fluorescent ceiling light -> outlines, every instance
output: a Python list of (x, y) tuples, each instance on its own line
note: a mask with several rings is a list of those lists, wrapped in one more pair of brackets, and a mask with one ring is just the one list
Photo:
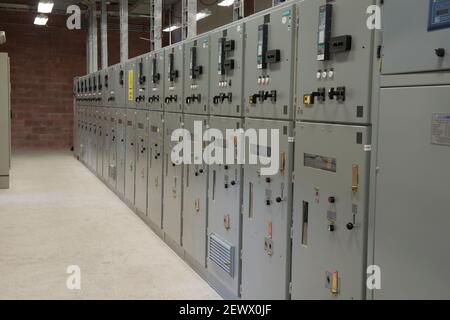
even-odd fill
[(196, 21), (198, 21), (207, 17), (211, 15), (211, 12), (208, 10), (204, 10), (202, 11), (197, 13), (196, 16)]
[(216, 5), (226, 7), (230, 6), (234, 4), (234, 0), (224, 0), (220, 2)]
[(38, 12), (41, 13), (51, 13), (53, 8), (54, 4), (53, 2), (43, 1), (45, 2), (39, 2), (38, 5)]
[(170, 26), (164, 29), (163, 28), (163, 32), (171, 32), (175, 30), (180, 28), (180, 26), (178, 25), (172, 25), (174, 26)]
[(48, 17), (44, 15), (39, 15), (35, 17), (34, 24), (39, 25), (46, 25), (48, 20)]
[(6, 36), (5, 31), (0, 31), (0, 44), (2, 44), (6, 43)]

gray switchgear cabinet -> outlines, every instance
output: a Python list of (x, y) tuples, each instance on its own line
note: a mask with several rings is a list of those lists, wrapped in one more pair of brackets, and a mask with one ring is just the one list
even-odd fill
[(183, 112), (184, 97), (183, 93), (184, 89), (184, 44), (175, 44), (164, 49), (165, 63), (165, 72), (161, 75), (164, 79), (164, 110), (167, 112)]
[[(203, 132), (208, 128), (208, 119), (206, 116), (190, 115), (184, 115), (184, 129), (188, 130), (191, 134), (191, 154), (192, 164), (184, 164), (183, 193), (183, 233), (182, 243), (185, 250), (189, 257), (194, 260), (196, 264), (204, 268), (206, 267), (206, 238), (207, 216), (208, 209), (207, 204), (208, 176), (208, 167), (203, 161), (203, 159), (197, 159), (193, 156), (195, 148), (199, 148), (204, 151), (203, 144), (203, 136), (196, 136), (194, 133), (194, 123), (201, 127)], [(194, 164), (199, 160), (201, 164)]]
[[(381, 88), (379, 132), (377, 163), (379, 170), (376, 183), (374, 263), (381, 268), (382, 282), (382, 290), (376, 290), (373, 295), (377, 299), (450, 299), (450, 290), (446, 279), (450, 265), (450, 259), (447, 253), (450, 237), (447, 230), (450, 223), (448, 200), (450, 196), (448, 163), (450, 163), (450, 85), (413, 87)], [(442, 144), (433, 143), (433, 137), (442, 136)], [(446, 127), (448, 132), (439, 131)]]
[(116, 75), (118, 75), (116, 82), (117, 87), (116, 88), (116, 107), (121, 108), (126, 108), (127, 106), (128, 94), (128, 74), (127, 76), (128, 71), (126, 69), (125, 63), (121, 63), (117, 65), (117, 68)]
[(126, 128), (126, 136), (125, 175), (125, 198), (128, 203), (134, 206), (135, 202), (135, 187), (136, 165), (136, 110), (132, 109), (127, 109)]
[(369, 128), (364, 126), (352, 126), (316, 123), (296, 122), (295, 170), (293, 216), (292, 263), (292, 299), (363, 299), (365, 294), (367, 227), (369, 168), (371, 137)]
[[(368, 14), (366, 12), (369, 6), (376, 2), (372, 0), (344, 0), (331, 2), (323, 0), (305, 1), (298, 4), (300, 25), (298, 39), (298, 54), (297, 119), (307, 121), (369, 124), (371, 112), (371, 98), (373, 61), (374, 53), (374, 31), (367, 27)], [(319, 33), (319, 25), (324, 26)]]
[(96, 136), (97, 128), (97, 122), (95, 110), (97, 109), (91, 106), (89, 108), (89, 166), (91, 170), (95, 171), (97, 164), (97, 134)]
[(163, 222), (163, 229), (171, 244), (178, 246), (181, 246), (182, 216), (182, 206), (183, 200), (182, 196), (183, 172), (183, 166), (181, 163), (177, 164), (172, 161), (172, 157), (173, 147), (180, 142), (176, 141), (172, 142), (171, 138), (173, 131), (183, 127), (183, 115), (179, 113), (165, 113), (164, 122), (165, 131), (164, 138), (164, 182), (163, 205), (164, 209)]
[[(208, 209), (208, 224), (207, 237), (208, 235), (207, 266), (208, 269), (214, 277), (214, 281), (219, 283), (235, 297), (239, 296), (240, 273), (241, 267), (240, 255), (241, 245), (241, 229), (242, 223), (241, 210), (242, 202), (243, 170), (241, 164), (227, 165), (214, 164), (209, 166)], [(226, 145), (233, 145), (235, 141), (233, 136), (230, 141), (226, 139), (225, 135), (226, 129), (243, 129), (243, 120), (239, 118), (234, 118), (216, 117), (214, 116), (210, 118), (210, 127), (218, 129), (223, 132)]]
[(210, 35), (205, 35), (192, 39), (184, 44), (184, 112), (187, 114), (209, 114), (209, 96), (210, 80), (209, 76), (210, 60)]
[(149, 143), (148, 166), (148, 202), (147, 215), (152, 224), (162, 230), (163, 207), (162, 205), (163, 189), (163, 182), (164, 184), (163, 175), (164, 153), (164, 112), (150, 112), (149, 123)]
[(116, 107), (115, 96), (115, 77), (116, 75), (115, 68), (112, 66), (104, 70), (103, 71), (103, 94), (102, 92), (103, 98), (103, 105), (106, 107)]
[(98, 151), (98, 157), (101, 157), (103, 165), (102, 171), (97, 173), (101, 176), (104, 181), (108, 181), (109, 177), (110, 159), (109, 160), (111, 145), (111, 139), (113, 127), (112, 129), (111, 125), (111, 120), (110, 122), (111, 117), (115, 110), (111, 108), (100, 108), (104, 110), (103, 111), (103, 117), (100, 119), (102, 127), (102, 132), (100, 138), (103, 144), (103, 149)]
[(448, 200), (450, 196), (448, 164), (450, 160), (450, 79), (449, 68), (450, 2), (441, 0), (423, 1), (386, 0), (383, 6), (383, 62), (377, 126), (378, 137), (374, 161), (377, 169), (373, 185), (376, 196), (372, 207), (374, 212), (373, 255), (368, 258), (381, 269), (381, 290), (372, 291), (373, 299), (450, 299), (450, 292), (447, 279), (450, 263), (448, 246), (450, 239), (447, 229), (450, 222)]
[[(287, 299), (289, 295), (288, 285), (290, 274), (290, 238), (292, 199), (292, 182), (291, 169), (293, 157), (293, 144), (291, 140), (293, 132), (293, 124), (288, 121), (246, 119), (245, 128), (268, 129), (270, 134), (270, 129), (278, 130), (280, 139), (279, 148), (279, 154), (275, 155), (280, 161), (280, 168), (278, 174), (274, 176), (261, 176), (261, 165), (254, 165), (248, 164), (244, 165), (244, 188), (242, 243), (242, 299)], [(248, 158), (249, 152), (264, 157), (272, 154), (273, 145), (263, 145), (258, 141), (259, 145), (250, 145), (246, 153)]]
[[(386, 0), (383, 6), (382, 16), (383, 20), (383, 74), (393, 74), (419, 72), (428, 72), (450, 70), (450, 2), (445, 0)], [(432, 5), (437, 6), (437, 12), (442, 12), (442, 14), (433, 15)], [(433, 29), (433, 25), (439, 28)], [(443, 23), (436, 23), (440, 21)]]
[(245, 57), (244, 95), (245, 99), (245, 116), (255, 118), (286, 119), (292, 119), (294, 114), (293, 103), (294, 83), (295, 67), (294, 69), (295, 56), (296, 14), (296, 6), (290, 5), (262, 12), (247, 20), (245, 30), (246, 34)]
[(117, 176), (117, 142), (118, 134), (117, 123), (117, 119), (119, 111), (115, 108), (112, 108), (110, 112), (109, 125), (109, 130), (110, 134), (109, 138), (110, 142), (109, 149), (109, 153), (105, 156), (107, 156), (108, 166), (108, 183), (110, 187), (116, 190)]
[(149, 80), (150, 54), (145, 54), (135, 58), (136, 63), (135, 66), (134, 89), (133, 87), (134, 96), (134, 101), (136, 109), (148, 109), (147, 100), (147, 88), (149, 84)]
[(211, 115), (231, 116), (238, 117), (243, 116), (243, 83), (244, 61), (244, 38), (245, 24), (241, 22), (213, 31), (210, 36), (210, 111)]
[(136, 188), (135, 195), (135, 206), (137, 210), (145, 216), (147, 212), (147, 192), (148, 170), (149, 126), (149, 121), (148, 112), (143, 110), (138, 110), (136, 114), (136, 180), (135, 184)]
[(124, 196), (125, 192), (125, 177), (126, 155), (126, 148), (127, 150), (126, 140), (127, 113), (126, 109), (118, 109), (117, 116), (117, 169), (116, 173), (117, 185), (116, 191), (117, 191), (119, 195)]
[(148, 64), (149, 76), (147, 88), (148, 88), (147, 97), (148, 109), (152, 111), (163, 111), (164, 101), (164, 93), (165, 73), (164, 54), (164, 50), (158, 50), (150, 53), (149, 61)]
[(96, 140), (97, 146), (97, 154), (96, 171), (97, 175), (101, 178), (104, 170), (104, 157), (105, 159), (104, 151), (106, 148), (105, 133), (107, 124), (105, 123), (103, 118), (105, 112), (105, 108), (96, 108), (95, 110), (94, 117), (97, 124), (96, 131), (94, 135)]

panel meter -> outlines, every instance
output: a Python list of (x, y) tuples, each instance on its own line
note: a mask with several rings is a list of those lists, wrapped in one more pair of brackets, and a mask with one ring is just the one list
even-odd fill
[(450, 0), (430, 0), (429, 20), (428, 29), (430, 31), (446, 28), (450, 28)]

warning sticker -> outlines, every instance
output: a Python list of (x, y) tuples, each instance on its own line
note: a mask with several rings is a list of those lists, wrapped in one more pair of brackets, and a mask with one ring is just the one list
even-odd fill
[(431, 143), (433, 144), (450, 146), (450, 114), (435, 113), (437, 114), (433, 114), (432, 123), (431, 134)]
[(129, 70), (128, 75), (128, 99), (129, 101), (133, 101), (134, 95), (133, 89), (134, 79), (134, 74), (133, 70)]

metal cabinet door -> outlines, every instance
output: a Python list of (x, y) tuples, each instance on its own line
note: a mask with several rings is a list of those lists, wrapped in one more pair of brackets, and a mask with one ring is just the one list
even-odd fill
[(109, 124), (110, 136), (109, 154), (107, 155), (109, 163), (108, 168), (108, 183), (112, 189), (116, 190), (117, 176), (117, 146), (118, 132), (117, 125), (118, 109), (112, 108), (110, 111), (110, 120)]
[(161, 112), (150, 112), (149, 123), (149, 140), (148, 183), (148, 202), (147, 215), (152, 223), (157, 227), (162, 229), (162, 218), (163, 210), (162, 206), (163, 190), (163, 174), (164, 152), (164, 114)]
[(119, 109), (117, 117), (117, 185), (116, 190), (120, 195), (124, 196), (125, 192), (125, 177), (126, 155), (126, 146), (127, 142), (126, 137), (127, 115), (127, 111), (124, 109)]
[(126, 101), (128, 98), (128, 85), (127, 81), (125, 63), (121, 63), (114, 66), (115, 68), (114, 76), (115, 80), (114, 79), (115, 87), (114, 96), (116, 107), (121, 108), (126, 108)]
[(143, 110), (147, 109), (147, 88), (149, 84), (149, 72), (150, 54), (145, 54), (140, 56), (135, 59), (136, 63), (135, 67), (134, 88), (134, 94), (135, 108)]
[(245, 115), (249, 117), (284, 119), (292, 119), (294, 114), (293, 103), (295, 48), (296, 20), (296, 7), (291, 5), (267, 13), (257, 15), (246, 22), (246, 35), (244, 96), (246, 100)]
[(148, 84), (147, 101), (149, 110), (156, 111), (163, 111), (164, 95), (165, 70), (164, 59), (164, 50), (159, 50), (151, 53), (149, 60), (149, 75)]
[(95, 112), (96, 108), (91, 106), (90, 111), (90, 125), (91, 123), (90, 132), (90, 155), (89, 168), (95, 172), (97, 163), (97, 151), (98, 153), (97, 144), (97, 122), (98, 122), (95, 116)]
[(374, 299), (450, 299), (450, 290), (447, 279), (450, 268), (450, 260), (448, 247), (450, 240), (448, 229), (450, 223), (449, 208), (450, 190), (449, 186), (450, 174), (448, 167), (450, 160), (450, 85), (443, 86), (393, 88), (381, 89), (377, 162), (378, 172), (376, 183), (374, 264), (381, 268), (381, 290), (374, 290)]
[(111, 142), (111, 128), (110, 124), (111, 112), (111, 108), (103, 108), (103, 120), (102, 118), (104, 137), (104, 143), (102, 155), (103, 166), (103, 170), (101, 175), (104, 181), (108, 181), (109, 173), (109, 158)]
[(371, 137), (369, 127), (297, 122), (295, 144), (295, 168), (293, 220), (292, 289), (292, 299), (361, 299), (365, 297), (366, 256), (369, 168)]
[(148, 113), (145, 111), (137, 111), (136, 116), (136, 177), (135, 206), (139, 212), (146, 216), (147, 212), (147, 199), (148, 163), (148, 159), (149, 137), (148, 128), (149, 122)]
[(131, 205), (135, 205), (135, 186), (136, 164), (136, 110), (131, 109), (127, 110), (126, 133), (126, 153), (125, 157), (126, 161), (125, 168), (125, 198)]
[[(240, 257), (241, 243), (240, 239), (242, 220), (241, 216), (243, 176), (242, 165), (232, 164), (218, 165), (220, 164), (209, 165), (208, 209), (208, 227), (207, 234), (208, 238), (207, 265), (208, 270), (213, 274), (217, 281), (229, 291), (235, 297), (239, 296), (240, 264)], [(210, 118), (210, 127), (223, 131), (226, 146), (234, 146), (234, 137), (230, 140), (226, 140), (226, 130), (243, 128), (243, 121), (238, 118), (234, 118), (216, 117), (214, 116)]]
[(97, 175), (101, 177), (103, 173), (103, 161), (104, 157), (105, 137), (105, 124), (103, 119), (104, 109), (102, 108), (97, 108), (95, 116), (98, 124), (97, 125), (97, 134), (96, 132), (97, 138), (97, 150), (98, 148), (97, 156), (96, 171)]
[[(374, 63), (373, 59), (376, 54), (374, 46), (374, 31), (367, 27), (368, 16), (366, 12), (370, 5), (376, 4), (374, 0), (348, 0), (334, 1), (319, 0), (315, 1), (303, 1), (298, 4), (300, 26), (298, 39), (297, 88), (297, 120), (309, 121), (370, 124), (371, 102), (371, 91)], [(331, 15), (328, 30), (319, 31), (319, 25), (323, 26), (325, 23), (319, 23), (319, 17), (325, 17), (323, 9), (325, 5), (331, 7)], [(327, 33), (329, 30), (330, 37), (329, 41), (323, 40), (331, 47), (328, 61), (323, 54), (325, 44), (318, 44), (319, 36)]]
[[(290, 256), (291, 252), (290, 241), (291, 215), (292, 171), (293, 145), (291, 141), (293, 130), (292, 122), (285, 121), (263, 120), (252, 120), (246, 120), (245, 125), (246, 129), (252, 128), (257, 129), (273, 129), (279, 131), (279, 153), (280, 167), (278, 174), (273, 176), (261, 176), (261, 165), (246, 164), (244, 168), (244, 197), (242, 243), (242, 299), (285, 299), (289, 297), (288, 283), (290, 276)], [(268, 146), (268, 142), (259, 141), (257, 145), (252, 143), (248, 148), (252, 154), (261, 156), (272, 155), (273, 145)]]
[[(193, 163), (184, 165), (183, 191), (183, 246), (188, 255), (198, 263), (201, 267), (206, 267), (206, 233), (207, 209), (208, 166), (203, 163), (203, 159), (196, 159), (202, 164), (197, 164)], [(184, 128), (191, 133), (191, 141), (192, 151), (191, 159), (194, 159), (194, 145), (203, 146), (203, 134), (195, 135), (194, 124), (202, 129), (202, 131), (206, 130), (208, 121), (206, 116), (185, 115), (184, 120)]]
[(166, 69), (163, 75), (164, 79), (164, 95), (165, 93), (164, 102), (164, 110), (168, 112), (183, 112), (183, 97), (184, 65), (184, 57), (183, 44), (176, 44), (165, 49), (165, 65)]
[(240, 23), (211, 33), (210, 48), (210, 62), (210, 114), (215, 115), (232, 116), (239, 117), (243, 115), (243, 95), (244, 63), (244, 31), (245, 25)]
[(210, 48), (210, 38), (208, 34), (191, 40), (185, 43), (184, 56), (185, 65), (184, 66), (184, 112), (188, 114), (209, 114), (209, 89), (210, 85), (209, 78)]
[[(388, 0), (384, 2), (382, 9), (383, 43), (383, 59), (382, 70), (383, 74), (413, 73), (417, 72), (442, 71), (450, 69), (450, 2), (447, 0)], [(443, 57), (439, 55), (438, 49), (444, 50)]]
[(164, 175), (163, 216), (163, 228), (166, 235), (174, 242), (179, 245), (181, 245), (182, 216), (182, 189), (183, 165), (174, 163), (171, 156), (173, 146), (179, 142), (171, 142), (171, 136), (173, 131), (183, 127), (183, 118), (182, 114), (172, 113), (166, 113), (165, 115), (164, 158), (165, 162), (164, 167)]

